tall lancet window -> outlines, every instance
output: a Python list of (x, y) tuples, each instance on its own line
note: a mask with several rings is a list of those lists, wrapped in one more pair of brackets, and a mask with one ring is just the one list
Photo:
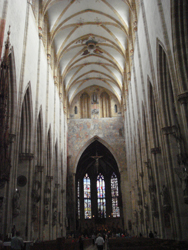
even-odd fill
[(84, 218), (87, 219), (91, 219), (92, 215), (91, 214), (91, 188), (90, 179), (87, 173), (86, 174), (84, 178), (83, 179), (84, 198)]
[(105, 190), (105, 185), (104, 176), (100, 174), (97, 177), (97, 195), (98, 211), (98, 217), (101, 218), (106, 218), (106, 207)]
[(80, 219), (80, 182), (78, 179), (77, 188), (77, 202), (78, 204), (77, 203), (78, 211), (78, 219)]
[(112, 209), (113, 217), (120, 217), (120, 212), (118, 204), (119, 193), (118, 186), (118, 180), (116, 175), (115, 174), (114, 172), (111, 177), (111, 188), (112, 204)]

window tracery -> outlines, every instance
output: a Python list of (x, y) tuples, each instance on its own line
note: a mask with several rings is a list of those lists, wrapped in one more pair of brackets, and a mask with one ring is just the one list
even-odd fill
[(98, 212), (98, 218), (106, 218), (106, 206), (105, 189), (105, 185), (104, 176), (100, 174), (97, 177), (97, 196)]
[(91, 214), (91, 188), (90, 179), (87, 173), (86, 173), (85, 177), (83, 179), (84, 195), (84, 218), (87, 219), (91, 219), (92, 215)]
[(120, 217), (120, 210), (118, 204), (119, 193), (118, 186), (118, 180), (116, 175), (115, 174), (114, 172), (111, 177), (111, 188), (112, 204), (112, 209), (113, 217)]

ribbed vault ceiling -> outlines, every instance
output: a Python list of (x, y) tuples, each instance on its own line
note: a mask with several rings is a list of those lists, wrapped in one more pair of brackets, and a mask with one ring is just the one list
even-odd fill
[(125, 54), (129, 37), (128, 31), (129, 29), (129, 17), (131, 8), (128, 0), (43, 0), (43, 13), (48, 15), (51, 37), (51, 44), (54, 44), (57, 58), (57, 64), (61, 73), (67, 96), (69, 102), (71, 102), (78, 92), (90, 86), (95, 85), (106, 88), (117, 96), (120, 102), (121, 100), (121, 96), (125, 63)]

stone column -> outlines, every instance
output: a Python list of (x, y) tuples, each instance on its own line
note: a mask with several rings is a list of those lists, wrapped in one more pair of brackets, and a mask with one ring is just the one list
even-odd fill
[[(155, 185), (155, 187), (151, 187), (150, 192), (151, 197), (153, 200), (155, 195), (156, 203), (156, 212), (154, 212), (152, 213), (153, 217), (153, 223), (154, 221), (153, 228), (154, 226), (153, 231), (157, 231), (163, 238), (164, 236), (164, 225), (162, 217), (162, 211), (161, 202), (160, 189), (165, 182), (164, 167), (164, 163), (162, 162), (161, 149), (160, 147), (153, 147), (155, 148), (151, 148), (151, 155), (152, 153), (151, 164), (153, 164), (149, 167), (151, 167), (153, 171), (153, 175), (154, 181), (153, 185)], [(153, 165), (153, 169), (152, 167)]]
[(175, 237), (173, 238), (181, 239), (182, 235), (180, 223), (179, 208), (178, 204), (177, 189), (177, 185), (175, 185), (175, 181), (174, 168), (176, 166), (177, 162), (177, 152), (179, 151), (178, 147), (179, 133), (178, 128), (175, 125), (171, 126), (163, 127), (162, 130), (164, 136), (166, 160), (166, 167), (165, 165), (164, 170), (166, 177), (166, 182), (164, 185), (168, 186), (171, 205), (172, 205), (172, 209), (173, 213), (170, 215), (172, 215), (171, 232), (171, 236), (169, 237)]
[(186, 91), (178, 95), (178, 101), (179, 101), (181, 105), (182, 115), (184, 130), (185, 135), (188, 135), (188, 91)]
[(44, 214), (43, 212), (44, 220), (44, 226), (45, 236), (46, 236), (44, 240), (47, 240), (52, 239), (52, 194), (51, 181), (53, 180), (53, 176), (46, 176), (45, 186), (44, 191)]
[(42, 240), (43, 234), (43, 222), (44, 224), (43, 217), (43, 202), (44, 198), (43, 185), (43, 174), (44, 166), (40, 166), (38, 165), (36, 166), (36, 170), (38, 173), (38, 178), (41, 184), (40, 193), (40, 197), (41, 197), (39, 205), (39, 223), (38, 221), (39, 225), (39, 229), (38, 236), (39, 240)]
[(19, 156), (19, 162), (18, 167), (19, 171), (19, 175), (17, 178), (17, 184), (16, 189), (12, 191), (13, 197), (12, 196), (13, 202), (12, 213), (13, 221), (12, 225), (18, 225), (19, 227), (20, 228), (16, 228), (19, 232), (20, 230), (21, 235), (25, 240), (29, 238), (30, 226), (29, 216), (31, 204), (31, 171), (32, 161), (34, 157), (35, 156), (31, 153), (20, 153)]
[(106, 192), (106, 217), (107, 219), (110, 215), (111, 217), (112, 209), (112, 204), (111, 189), (111, 181), (110, 183), (111, 179), (110, 176), (106, 176), (108, 177), (105, 179), (105, 184), (106, 188), (105, 186)]
[(128, 227), (128, 222), (132, 216), (130, 215), (132, 214), (131, 209), (130, 191), (130, 182), (128, 176), (127, 170), (125, 169), (124, 169), (120, 171), (120, 177), (121, 175), (120, 184), (122, 195), (122, 209), (124, 221), (124, 226), (126, 230)]

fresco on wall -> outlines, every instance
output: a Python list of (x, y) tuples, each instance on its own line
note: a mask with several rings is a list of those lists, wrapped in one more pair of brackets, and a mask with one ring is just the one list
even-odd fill
[(115, 117), (113, 118), (90, 119), (79, 119), (69, 120), (68, 131), (68, 154), (71, 155), (73, 165), (75, 164), (78, 156), (80, 152), (87, 142), (95, 136), (99, 137), (107, 143), (113, 149), (114, 155), (119, 164), (120, 170), (125, 167), (126, 162), (125, 145), (124, 134), (123, 117)]

